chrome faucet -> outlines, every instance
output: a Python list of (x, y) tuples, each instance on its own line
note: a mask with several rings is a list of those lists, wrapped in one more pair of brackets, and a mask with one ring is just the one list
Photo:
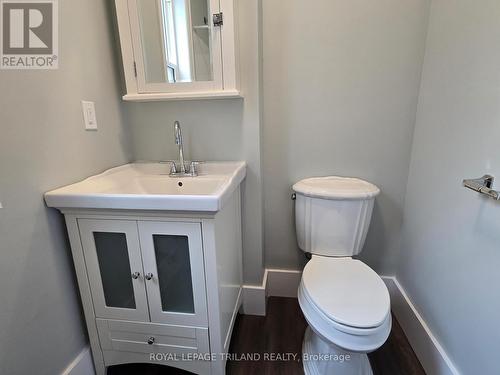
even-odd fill
[(186, 172), (183, 150), (183, 143), (182, 132), (181, 127), (179, 121), (175, 121), (174, 124), (174, 129), (175, 143), (179, 148), (179, 173), (181, 174), (185, 174)]
[(169, 176), (174, 177), (193, 177), (198, 176), (197, 165), (203, 162), (199, 161), (193, 161), (189, 162), (189, 171), (186, 167), (186, 163), (184, 159), (183, 144), (182, 132), (181, 127), (179, 121), (174, 121), (174, 131), (175, 143), (179, 148), (179, 162), (169, 160), (171, 167)]

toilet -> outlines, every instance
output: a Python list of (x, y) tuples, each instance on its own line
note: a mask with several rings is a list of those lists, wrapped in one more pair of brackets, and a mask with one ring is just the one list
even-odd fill
[(298, 244), (301, 250), (312, 255), (304, 269), (298, 292), (299, 303), (308, 324), (303, 343), (303, 363), (305, 374), (330, 375), (373, 375), (367, 354), (382, 346), (387, 339), (391, 330), (392, 319), (390, 309), (390, 298), (386, 285), (376, 272), (359, 260), (351, 258), (361, 252), (371, 220), (375, 197), (381, 192), (375, 185), (357, 178), (333, 177), (321, 177), (302, 180), (294, 185), (296, 229)]

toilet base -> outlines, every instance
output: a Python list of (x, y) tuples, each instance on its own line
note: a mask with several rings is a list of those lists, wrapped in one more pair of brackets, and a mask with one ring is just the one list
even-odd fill
[(320, 337), (309, 327), (307, 327), (303, 343), (303, 367), (306, 375), (373, 375), (367, 354), (363, 353), (355, 353), (346, 351), (330, 343), (326, 342)]

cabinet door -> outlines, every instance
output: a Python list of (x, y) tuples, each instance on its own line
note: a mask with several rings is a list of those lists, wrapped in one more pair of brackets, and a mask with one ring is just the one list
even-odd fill
[(78, 219), (78, 223), (96, 316), (101, 318), (122, 319), (140, 321), (148, 321), (149, 319), (140, 248), (136, 221)]
[(157, 222), (139, 222), (139, 230), (150, 312), (151, 322), (185, 325), (207, 326), (207, 314), (203, 254), (201, 235), (201, 225), (197, 223)]

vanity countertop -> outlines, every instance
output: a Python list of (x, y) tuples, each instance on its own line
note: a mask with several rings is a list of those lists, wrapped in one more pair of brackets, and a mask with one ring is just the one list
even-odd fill
[(227, 199), (245, 178), (246, 174), (246, 162), (206, 162), (198, 165), (198, 177), (169, 177), (170, 164), (154, 162), (137, 162), (113, 168), (74, 184), (50, 191), (45, 194), (45, 200), (48, 206), (60, 209), (76, 208), (87, 209), (110, 209), (143, 210), (215, 212), (219, 211)]

